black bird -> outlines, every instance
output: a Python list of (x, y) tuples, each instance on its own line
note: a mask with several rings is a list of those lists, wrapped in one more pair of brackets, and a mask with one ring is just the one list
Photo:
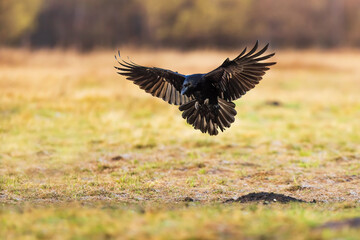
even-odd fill
[(232, 101), (236, 100), (258, 84), (267, 69), (268, 71), (270, 66), (276, 64), (276, 62), (261, 62), (275, 55), (275, 53), (261, 56), (268, 48), (269, 43), (263, 48), (257, 52), (258, 46), (258, 40), (254, 47), (246, 54), (246, 47), (237, 58), (230, 60), (228, 57), (217, 69), (205, 74), (201, 74), (183, 75), (173, 71), (154, 67), (146, 67), (122, 60), (119, 53), (120, 60), (115, 56), (120, 66), (116, 68), (119, 74), (126, 76), (128, 80), (132, 81), (142, 89), (156, 97), (161, 98), (170, 104), (180, 105), (179, 110), (183, 112), (182, 117), (196, 129), (200, 129), (204, 133), (208, 133), (211, 135), (217, 135), (219, 128), (222, 132), (234, 122), (236, 113), (235, 105)]

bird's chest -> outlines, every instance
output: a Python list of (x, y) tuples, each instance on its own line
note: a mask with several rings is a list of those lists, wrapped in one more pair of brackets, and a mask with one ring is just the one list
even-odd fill
[(217, 102), (217, 89), (211, 85), (205, 84), (204, 84), (193, 93), (193, 94), (196, 99), (199, 103), (203, 103), (206, 99), (209, 99), (210, 102)]

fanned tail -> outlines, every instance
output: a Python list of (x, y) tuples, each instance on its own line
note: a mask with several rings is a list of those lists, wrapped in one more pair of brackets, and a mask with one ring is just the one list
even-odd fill
[(183, 111), (182, 116), (190, 124), (196, 129), (200, 129), (202, 133), (207, 133), (210, 135), (218, 135), (218, 128), (223, 132), (225, 128), (229, 128), (234, 121), (237, 113), (235, 109), (235, 105), (233, 102), (229, 102), (218, 97), (218, 104), (209, 104), (209, 101), (205, 100), (203, 104), (201, 104), (196, 100), (192, 100), (180, 106), (178, 110)]

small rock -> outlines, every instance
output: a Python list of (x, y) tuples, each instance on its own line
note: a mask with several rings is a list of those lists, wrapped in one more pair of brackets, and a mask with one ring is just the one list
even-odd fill
[(112, 157), (111, 160), (114, 161), (118, 161), (123, 159), (123, 157), (119, 155), (119, 156)]
[(230, 199), (226, 199), (226, 200), (222, 202), (225, 203), (232, 203), (236, 201), (236, 199), (232, 198), (228, 198)]
[(274, 100), (272, 101), (268, 101), (267, 100), (266, 105), (276, 106), (280, 106), (283, 104), (281, 102)]
[(130, 154), (124, 154), (116, 156), (115, 156), (110, 159), (113, 161), (117, 161), (129, 159), (131, 156)]

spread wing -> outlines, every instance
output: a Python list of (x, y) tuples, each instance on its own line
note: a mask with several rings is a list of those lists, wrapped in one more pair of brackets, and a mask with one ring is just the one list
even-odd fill
[(253, 88), (258, 84), (262, 77), (265, 73), (265, 71), (269, 70), (269, 66), (276, 64), (276, 62), (261, 62), (275, 55), (275, 53), (269, 54), (270, 55), (260, 56), (268, 49), (269, 43), (262, 49), (257, 52), (256, 51), (258, 47), (258, 40), (254, 47), (246, 54), (246, 47), (240, 55), (233, 60), (226, 59), (221, 66), (212, 71), (208, 73), (204, 76), (210, 83), (220, 90), (220, 97), (228, 101), (232, 101), (238, 99), (248, 91)]
[(119, 52), (119, 61), (116, 55), (115, 57), (120, 66), (118, 67), (114, 67), (118, 70), (118, 74), (125, 76), (128, 80), (132, 81), (142, 89), (154, 96), (162, 99), (170, 104), (181, 105), (187, 102), (193, 98), (181, 94), (182, 85), (184, 81), (185, 76), (169, 70), (159, 68), (151, 67), (146, 67), (138, 65), (132, 62), (127, 62), (122, 60)]

